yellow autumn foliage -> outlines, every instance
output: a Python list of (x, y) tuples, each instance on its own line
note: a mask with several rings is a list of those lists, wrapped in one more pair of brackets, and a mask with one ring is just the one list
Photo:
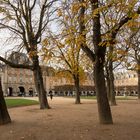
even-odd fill
[(79, 13), (78, 12), (80, 8), (80, 4), (79, 3), (76, 3), (72, 4), (71, 10), (73, 14)]
[(62, 15), (62, 10), (60, 9), (58, 9), (57, 14), (60, 18)]
[(38, 52), (36, 51), (30, 51), (28, 54), (30, 58), (31, 58), (37, 55)]
[(48, 46), (49, 44), (49, 42), (47, 38), (42, 41), (42, 46)]

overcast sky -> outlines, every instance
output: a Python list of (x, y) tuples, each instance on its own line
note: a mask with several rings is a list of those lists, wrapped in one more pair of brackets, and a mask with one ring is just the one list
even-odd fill
[[(5, 55), (5, 51), (6, 53), (9, 49), (10, 50), (16, 46), (17, 43), (18, 45), (18, 41), (16, 42), (14, 41), (13, 43), (13, 41), (9, 43), (7, 42), (6, 39), (7, 39), (9, 35), (8, 30), (7, 32), (5, 31), (1, 31), (0, 29), (0, 55), (4, 56)], [(52, 30), (57, 33), (58, 32), (58, 28), (59, 30), (61, 29), (57, 27), (59, 26), (54, 22), (50, 24), (50, 26), (51, 30)], [(40, 13), (36, 12), (39, 10), (35, 10), (34, 12), (34, 16), (38, 16), (36, 17), (37, 19), (39, 15), (38, 14)], [(1, 14), (0, 16), (2, 16)], [(5, 44), (5, 40), (6, 42)]]

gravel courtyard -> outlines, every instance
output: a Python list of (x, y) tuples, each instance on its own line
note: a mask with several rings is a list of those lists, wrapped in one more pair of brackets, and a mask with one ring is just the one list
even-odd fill
[[(38, 105), (24, 107), (10, 108), (9, 111), (12, 121), (12, 123), (4, 126), (0, 126), (0, 140), (140, 140), (140, 101), (136, 100), (117, 101), (117, 106), (111, 106), (113, 116), (114, 124), (112, 125), (100, 125), (98, 119), (98, 114), (96, 100), (82, 100), (82, 104), (78, 105), (73, 104), (75, 99), (58, 97), (54, 97), (52, 101), (49, 98), (49, 103), (52, 109), (48, 110), (40, 110)], [(38, 98), (34, 98), (35, 100)]]

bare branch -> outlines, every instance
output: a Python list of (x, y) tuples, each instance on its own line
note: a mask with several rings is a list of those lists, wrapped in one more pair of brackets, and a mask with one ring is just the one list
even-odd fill
[(28, 69), (32, 70), (33, 68), (33, 66), (32, 65), (18, 64), (13, 63), (7, 60), (0, 56), (0, 61), (1, 61), (10, 66), (14, 68), (19, 68)]

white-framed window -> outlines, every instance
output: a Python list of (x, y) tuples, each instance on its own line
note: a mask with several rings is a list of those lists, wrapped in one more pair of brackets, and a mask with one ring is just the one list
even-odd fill
[(16, 77), (13, 77), (13, 81), (15, 84), (16, 80)]
[(9, 76), (8, 81), (11, 82), (12, 82), (12, 77)]
[(30, 82), (32, 82), (32, 77), (30, 77)]
[(23, 81), (21, 76), (20, 79), (21, 84)]

